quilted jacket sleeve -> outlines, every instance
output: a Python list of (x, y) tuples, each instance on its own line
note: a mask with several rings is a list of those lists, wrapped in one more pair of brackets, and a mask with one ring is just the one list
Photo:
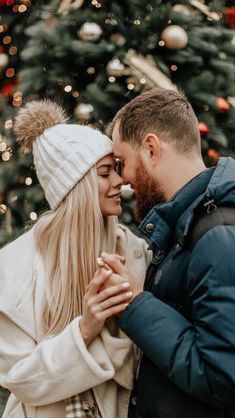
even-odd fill
[(235, 390), (235, 273), (234, 246), (230, 246), (235, 239), (234, 227), (226, 226), (218, 226), (205, 234), (196, 245), (193, 250), (186, 280), (188, 285), (188, 296), (191, 306), (192, 322), (190, 322), (178, 312), (146, 291), (139, 295), (122, 315), (119, 320), (120, 327), (167, 376), (187, 393), (192, 395), (198, 399), (213, 405), (234, 408)]

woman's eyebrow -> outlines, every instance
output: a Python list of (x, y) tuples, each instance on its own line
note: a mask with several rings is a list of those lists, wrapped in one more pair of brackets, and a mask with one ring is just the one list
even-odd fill
[(103, 164), (99, 166), (98, 165), (97, 169), (104, 168), (112, 168), (114, 164)]

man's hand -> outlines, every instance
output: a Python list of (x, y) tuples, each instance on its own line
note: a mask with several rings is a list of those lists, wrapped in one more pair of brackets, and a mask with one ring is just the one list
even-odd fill
[(116, 285), (125, 281), (129, 282), (130, 286), (129, 289), (133, 294), (130, 300), (131, 303), (138, 294), (142, 292), (143, 290), (142, 286), (138, 279), (129, 271), (128, 271), (123, 262), (123, 256), (121, 260), (116, 254), (101, 253), (101, 261), (98, 260), (98, 265), (103, 266), (110, 269), (114, 272), (104, 283), (102, 289), (110, 287)]

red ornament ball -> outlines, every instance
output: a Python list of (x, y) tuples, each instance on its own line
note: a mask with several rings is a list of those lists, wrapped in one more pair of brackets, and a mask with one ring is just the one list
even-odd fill
[(206, 123), (203, 122), (199, 122), (198, 126), (199, 128), (200, 135), (203, 137), (207, 135), (209, 131), (209, 129)]
[(235, 27), (235, 7), (233, 6), (231, 7), (229, 7), (225, 9), (225, 11), (227, 23), (228, 28), (232, 28)]
[(13, 96), (14, 90), (18, 83), (18, 81), (17, 79), (10, 82), (8, 82), (4, 84), (0, 90), (0, 96), (1, 94), (7, 99)]
[(215, 163), (217, 163), (219, 158), (220, 158), (220, 153), (214, 149), (210, 148), (211, 149), (208, 149), (207, 153), (211, 160)]
[(221, 112), (228, 112), (230, 108), (230, 103), (229, 105), (228, 101), (221, 97), (217, 97), (216, 99), (216, 103), (217, 109)]
[(14, 0), (0, 0), (0, 6), (9, 6), (14, 5)]

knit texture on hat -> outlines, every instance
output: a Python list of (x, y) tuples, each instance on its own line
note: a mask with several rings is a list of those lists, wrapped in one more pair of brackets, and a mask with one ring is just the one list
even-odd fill
[(48, 100), (29, 102), (26, 106), (19, 111), (15, 121), (14, 128), (17, 138), (21, 143), (25, 149), (32, 149), (37, 176), (41, 185), (44, 190), (46, 198), (51, 208), (55, 210), (68, 193), (87, 172), (92, 167), (103, 157), (112, 152), (112, 143), (110, 139), (96, 130), (86, 126), (82, 126), (74, 124), (66, 124), (66, 118), (63, 109), (56, 104)]

